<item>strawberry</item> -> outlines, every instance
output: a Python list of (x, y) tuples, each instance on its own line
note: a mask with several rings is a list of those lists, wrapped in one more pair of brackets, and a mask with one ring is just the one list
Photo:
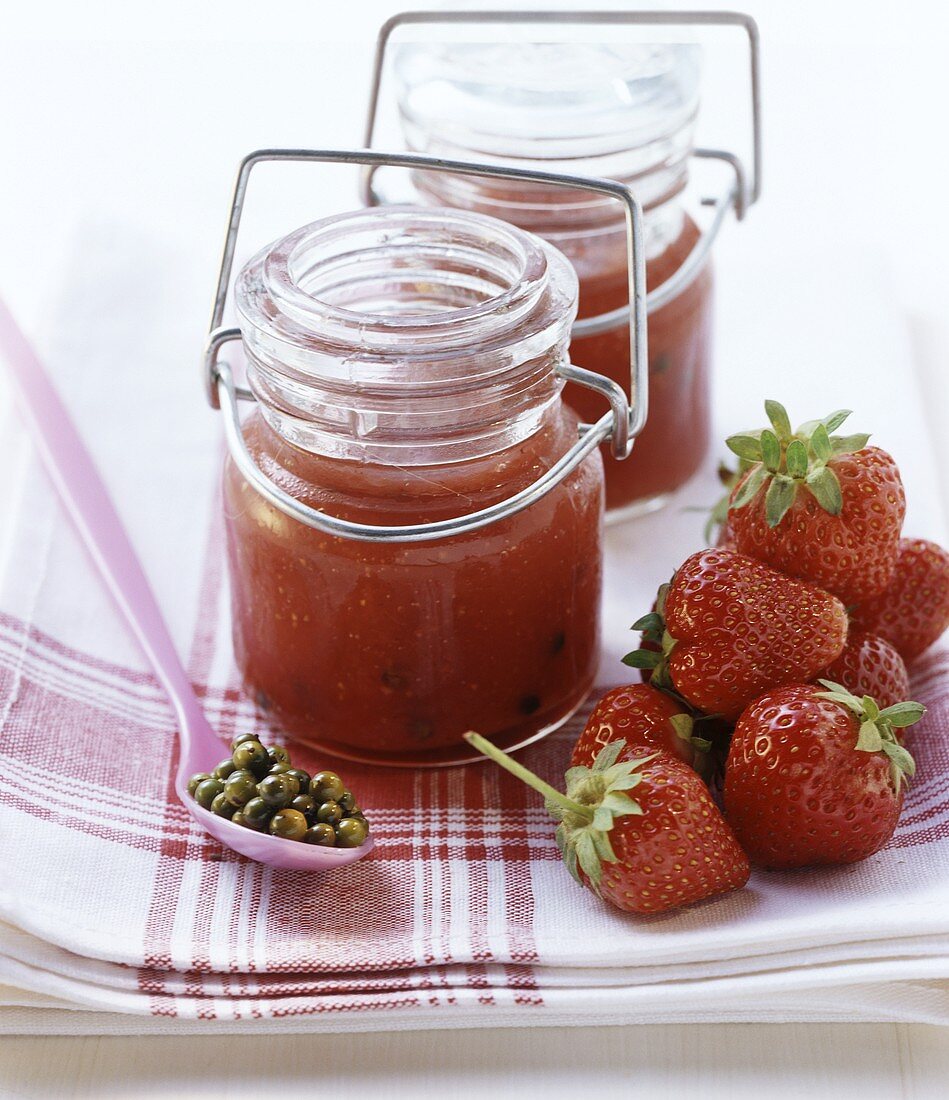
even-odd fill
[(811, 679), (841, 655), (847, 637), (847, 615), (839, 599), (812, 585), (786, 577), (758, 561), (727, 550), (709, 549), (693, 554), (674, 574), (671, 584), (661, 587), (656, 611), (640, 619), (633, 628), (643, 630), (644, 641), (661, 645), (662, 653), (641, 649), (622, 658), (633, 667), (652, 669), (651, 685), (673, 690), (699, 711), (735, 720), (747, 704), (770, 688)]
[(601, 749), (612, 742), (623, 738), (627, 743), (667, 750), (704, 776), (711, 742), (694, 734), (694, 719), (685, 706), (669, 695), (645, 684), (635, 684), (616, 688), (608, 692), (595, 706), (574, 748), (571, 758), (571, 766), (592, 766)]
[(904, 777), (915, 774), (913, 758), (899, 743), (895, 731), (918, 721), (925, 709), (917, 703), (905, 702), (881, 710), (871, 697), (858, 698), (831, 681), (822, 681), (823, 686), (795, 684), (766, 693), (745, 710), (736, 726), (726, 764), (724, 802), (726, 818), (753, 862), (772, 869), (787, 869), (811, 865), (853, 863), (883, 848), (894, 832), (902, 806)]
[(851, 630), (845, 648), (839, 657), (822, 673), (822, 677), (840, 684), (853, 694), (859, 696), (869, 695), (882, 707), (887, 707), (909, 698), (909, 679), (905, 664), (899, 654), (890, 644), (880, 637)]
[(775, 401), (764, 403), (772, 428), (732, 436), (726, 441), (730, 449), (752, 465), (732, 494), (729, 515), (731, 533), (738, 551), (762, 561), (791, 576), (807, 580), (839, 596), (849, 606), (882, 591), (890, 583), (896, 566), (899, 538), (905, 510), (905, 495), (896, 462), (882, 449), (866, 446), (868, 435), (832, 436), (850, 413), (844, 409), (792, 431), (786, 410)]
[(646, 746), (627, 746), (623, 739), (604, 745), (590, 767), (571, 767), (566, 774), (566, 795), (558, 791), (475, 733), (464, 735), (472, 745), (543, 795), (549, 811), (560, 821), (555, 835), (565, 862), (575, 879), (620, 909), (643, 914), (665, 911), (744, 886), (750, 874), (748, 861), (698, 775), (673, 754)]
[(850, 614), (853, 627), (875, 634), (888, 641), (907, 662), (913, 660), (937, 640), (949, 626), (949, 552), (932, 542), (921, 539), (901, 539), (895, 572), (888, 586), (880, 593), (857, 605)]

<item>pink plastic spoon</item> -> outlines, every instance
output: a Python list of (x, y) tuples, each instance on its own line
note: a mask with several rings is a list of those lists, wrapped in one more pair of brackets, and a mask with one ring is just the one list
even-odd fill
[(338, 867), (359, 860), (373, 850), (372, 838), (356, 849), (326, 848), (257, 833), (201, 808), (186, 792), (189, 775), (212, 769), (226, 751), (206, 719), (180, 661), (148, 581), (102, 481), (70, 417), (36, 355), (2, 300), (0, 300), (0, 352), (8, 365), (29, 424), (50, 477), (117, 604), (147, 656), (174, 706), (178, 723), (180, 754), (175, 786), (178, 798), (201, 826), (223, 844), (248, 857), (271, 866), (315, 871)]

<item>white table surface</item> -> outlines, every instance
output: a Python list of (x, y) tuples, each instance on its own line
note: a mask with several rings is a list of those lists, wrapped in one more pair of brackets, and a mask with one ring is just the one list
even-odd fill
[[(207, 296), (232, 168), (240, 154), (260, 144), (356, 145), (372, 37), (380, 19), (400, 6), (380, 0), (344, 5), (273, 0), (264, 7), (244, 0), (225, 5), (168, 0), (159, 7), (131, 2), (72, 4), (41, 0), (22, 10), (0, 10), (0, 242), (0, 289), (39, 340), (62, 256), (77, 230), (105, 213), (117, 224), (160, 226), (171, 254), (188, 258), (179, 276)], [(0, 1038), (0, 1097), (238, 1097), (295, 1093), (401, 1097), (427, 1089), (456, 1095), (576, 1096), (588, 1088), (599, 1096), (700, 1097), (943, 1097), (949, 1094), (949, 1032), (920, 1025), (750, 1025), (502, 1030), (334, 1036), (175, 1038)], [(786, 246), (813, 248), (815, 264), (846, 255), (884, 268), (911, 339), (915, 362), (894, 364), (893, 386), (906, 369), (919, 371), (931, 430), (949, 414), (949, 323), (949, 225), (944, 212), (947, 17), (940, 4), (908, 0), (893, 21), (882, 3), (806, 0), (793, 4), (748, 1), (765, 41), (766, 177), (762, 205), (722, 242), (718, 264), (738, 271), (745, 257), (774, 257), (774, 294), (795, 294), (781, 279), (781, 254)], [(949, 470), (941, 470), (943, 499), (949, 504)], [(842, 364), (858, 384), (860, 364)]]

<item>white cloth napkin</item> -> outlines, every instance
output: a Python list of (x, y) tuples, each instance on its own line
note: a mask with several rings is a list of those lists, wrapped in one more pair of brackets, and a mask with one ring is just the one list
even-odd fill
[[(902, 1020), (949, 1022), (949, 653), (932, 654), (917, 668), (913, 687), (933, 709), (914, 746), (921, 770), (898, 834), (889, 849), (855, 867), (792, 875), (755, 873), (747, 889), (710, 904), (646, 921), (619, 914), (572, 886), (556, 858), (546, 815), (529, 797), (515, 807), (524, 849), (510, 855), (498, 835), (497, 787), (488, 787), (474, 823), (456, 821), (450, 780), (420, 776), (414, 788), (425, 813), (421, 839), (406, 829), (403, 809), (376, 797), (380, 861), (352, 869), (357, 887), (411, 876), (409, 957), (397, 960), (381, 930), (353, 944), (354, 915), (344, 911), (335, 940), (332, 925), (279, 907), (274, 873), (217, 854), (164, 787), (173, 728), (169, 709), (100, 585), (11, 413), (0, 437), (7, 478), (0, 487), (0, 508), (10, 521), (0, 548), (0, 826), (6, 844), (0, 886), (0, 1031), (93, 1033), (388, 1029), (578, 1023), (752, 1020)], [(236, 690), (213, 510), (220, 448), (216, 416), (205, 408), (195, 368), (204, 320), (189, 277), (177, 284), (177, 263), (156, 244), (106, 224), (79, 243), (63, 301), (37, 339), (110, 484), (213, 721), (226, 730), (258, 720)], [(931, 441), (926, 434), (908, 348), (873, 265), (811, 270), (804, 257), (783, 256), (779, 272), (729, 269), (722, 280), (717, 405), (718, 435), (760, 423), (763, 397), (783, 397), (797, 420), (845, 406), (900, 460), (909, 497), (907, 531), (945, 541)], [(650, 604), (656, 585), (701, 542), (702, 517), (685, 508), (709, 502), (717, 489), (710, 469), (662, 513), (608, 532), (602, 686), (628, 678), (617, 658), (630, 647), (629, 624)], [(126, 769), (123, 776), (58, 773), (84, 714)], [(538, 746), (531, 762), (552, 777), (566, 756), (569, 730)], [(326, 892), (295, 883), (303, 910)], [(385, 915), (386, 897), (360, 899)]]

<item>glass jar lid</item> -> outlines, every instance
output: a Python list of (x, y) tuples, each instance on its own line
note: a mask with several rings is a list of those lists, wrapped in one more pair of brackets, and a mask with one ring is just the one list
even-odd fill
[(618, 178), (629, 174), (623, 154), (665, 144), (692, 127), (699, 104), (700, 47), (684, 44), (506, 43), (424, 44), (402, 45), (395, 57), (400, 112), (411, 146), (419, 151), (475, 153), (479, 159), (542, 161), (554, 171), (554, 163), (617, 157), (621, 163), (598, 173)]

